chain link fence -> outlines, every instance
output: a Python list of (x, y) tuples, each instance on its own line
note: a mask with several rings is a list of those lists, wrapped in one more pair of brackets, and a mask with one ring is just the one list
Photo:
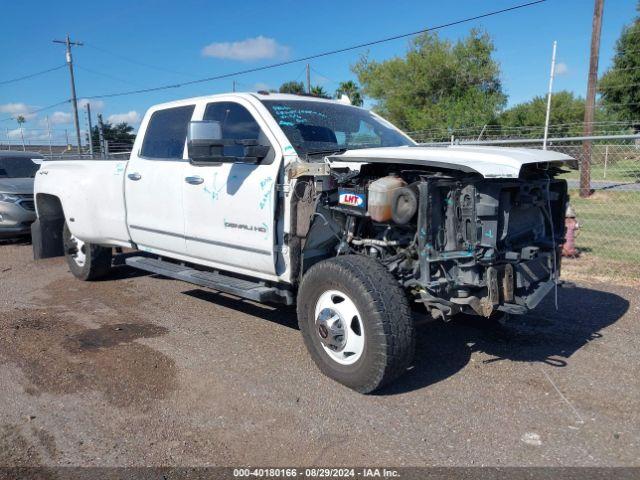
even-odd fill
[[(567, 260), (564, 264), (592, 276), (611, 278), (629, 278), (640, 279), (640, 135), (604, 135), (589, 137), (590, 148), (585, 149), (585, 137), (558, 137), (549, 139), (547, 148), (569, 155), (578, 161), (579, 169), (562, 175), (568, 182), (572, 206), (575, 210), (580, 227), (576, 241), (580, 254), (577, 258)], [(441, 132), (408, 132), (413, 138), (427, 145), (441, 146), (452, 144), (534, 148), (542, 148), (543, 138), (533, 138), (529, 135), (516, 135), (509, 133), (503, 136), (482, 129), (478, 131), (456, 132), (460, 137)], [(129, 159), (131, 143), (104, 142), (92, 145), (92, 149), (83, 144), (82, 154), (69, 144), (59, 145), (28, 143), (25, 147), (30, 151), (36, 151), (52, 159), (94, 158)], [(588, 187), (581, 192), (580, 181), (582, 170), (586, 165), (589, 170)], [(1, 149), (22, 150), (22, 145), (8, 144)]]
[(96, 142), (92, 145), (83, 145), (79, 153), (75, 145), (54, 145), (40, 144), (10, 145), (4, 145), (0, 143), (0, 150), (11, 151), (24, 151), (40, 153), (47, 158), (56, 160), (69, 159), (128, 159), (130, 155), (132, 147), (132, 143), (128, 142), (117, 142), (105, 140), (103, 143)]
[(79, 154), (75, 132), (65, 129), (18, 128), (13, 130), (5, 129), (4, 135), (0, 134), (0, 150), (27, 151), (36, 152), (55, 159), (90, 158), (96, 159), (107, 158), (127, 158), (131, 151), (133, 143), (133, 138), (129, 141), (102, 139), (95, 135), (91, 136), (91, 145), (86, 130), (81, 130), (82, 146)]
[[(578, 248), (581, 252), (580, 257), (569, 264), (583, 264), (590, 275), (614, 277), (629, 277), (640, 278), (640, 145), (634, 139), (596, 140), (591, 142), (589, 160), (589, 149), (585, 150), (581, 142), (554, 142), (547, 148), (572, 156), (578, 160), (579, 170), (565, 175), (569, 185), (572, 206), (575, 210), (580, 227), (576, 242)], [(587, 188), (581, 189), (580, 176), (584, 167), (589, 169)]]
[[(577, 216), (579, 227), (576, 243), (580, 256), (565, 261), (565, 266), (592, 277), (640, 279), (640, 135), (605, 135), (592, 137), (549, 138), (547, 149), (567, 154), (577, 160), (579, 168), (563, 175), (568, 182), (572, 206)], [(424, 145), (445, 145), (450, 144), (537, 148), (542, 148), (543, 139), (519, 138), (480, 140), (475, 137), (453, 138), (446, 142), (429, 142)], [(580, 176), (584, 167), (589, 169), (588, 187), (581, 192)], [(585, 140), (589, 146), (585, 149)]]

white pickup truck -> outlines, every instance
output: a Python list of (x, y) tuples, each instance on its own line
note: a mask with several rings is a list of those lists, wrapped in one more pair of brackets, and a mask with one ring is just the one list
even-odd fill
[(94, 280), (109, 273), (114, 247), (130, 247), (140, 252), (126, 257), (127, 265), (260, 302), (297, 303), (300, 330), (310, 354), (324, 374), (360, 392), (371, 392), (397, 378), (412, 364), (415, 310), (445, 321), (460, 313), (488, 316), (504, 313), (521, 314), (535, 307), (558, 281), (567, 197), (566, 181), (555, 178), (572, 159), (552, 151), (482, 147), (422, 147), (377, 114), (342, 102), (303, 96), (262, 93), (226, 94), (187, 99), (154, 106), (145, 114), (129, 160), (44, 161), (35, 181), (35, 197), (38, 219), (32, 229), (35, 258), (66, 255), (72, 273), (81, 280)]

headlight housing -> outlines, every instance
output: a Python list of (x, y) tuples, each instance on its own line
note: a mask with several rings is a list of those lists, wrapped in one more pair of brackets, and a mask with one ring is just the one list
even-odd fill
[(20, 197), (17, 195), (6, 193), (0, 193), (0, 202), (11, 203), (15, 203), (19, 201)]

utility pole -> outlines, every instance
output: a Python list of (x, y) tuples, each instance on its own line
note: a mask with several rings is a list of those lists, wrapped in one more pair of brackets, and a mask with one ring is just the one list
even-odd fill
[(547, 150), (547, 142), (551, 108), (551, 104), (553, 88), (553, 83), (555, 72), (556, 51), (557, 45), (557, 41), (554, 41), (553, 44), (552, 57), (550, 73), (549, 86), (546, 113), (544, 133), (543, 144), (543, 150)]
[(104, 130), (103, 132), (104, 126), (102, 117), (101, 113), (97, 115), (98, 123), (98, 127), (99, 139), (101, 154), (101, 158), (106, 158), (105, 153), (105, 147)]
[(306, 90), (307, 94), (310, 94), (311, 92), (310, 68), (310, 64), (307, 64), (306, 67)]
[(10, 129), (6, 128), (6, 134), (7, 140), (8, 150), (11, 151), (11, 139), (9, 134), (9, 130)]
[(69, 67), (71, 88), (71, 98), (74, 114), (74, 121), (77, 139), (77, 147), (78, 153), (82, 153), (81, 151), (82, 147), (78, 113), (76, 92), (73, 66), (73, 62), (71, 50), (71, 46), (83, 46), (82, 42), (71, 41), (68, 33), (65, 40), (53, 40), (54, 43), (66, 44), (66, 61)]
[(25, 141), (24, 137), (23, 128), (21, 124), (20, 126), (20, 131), (22, 143), (22, 150), (25, 151), (26, 151)]
[(91, 156), (92, 160), (94, 157), (94, 152), (92, 138), (92, 124), (91, 113), (90, 104), (87, 100), (86, 106), (86, 110), (88, 129), (88, 136), (89, 152)]
[(49, 146), (49, 152), (51, 156), (52, 154), (52, 141), (50, 128), (50, 124), (48, 114), (46, 117), (47, 131)]
[(236, 90), (236, 82), (237, 81), (233, 80), (232, 87), (232, 92), (234, 92), (235, 94)]
[[(604, 0), (595, 0), (594, 11), (592, 25), (592, 32), (590, 52), (590, 61), (588, 81), (587, 96), (585, 105), (584, 126), (583, 134), (586, 138), (593, 135), (593, 125), (595, 114), (595, 102), (597, 82), (600, 41)], [(583, 151), (580, 169), (580, 197), (584, 198), (589, 197), (591, 193), (590, 178), (590, 168), (592, 145), (591, 140), (583, 140)]]

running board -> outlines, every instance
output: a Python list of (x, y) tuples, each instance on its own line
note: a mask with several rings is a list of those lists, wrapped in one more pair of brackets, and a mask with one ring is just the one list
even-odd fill
[(218, 273), (198, 270), (185, 266), (155, 258), (140, 256), (127, 257), (125, 263), (129, 266), (156, 274), (194, 284), (214, 290), (234, 295), (263, 303), (284, 303), (288, 305), (293, 305), (293, 293), (288, 290), (267, 286), (261, 283), (241, 279)]

